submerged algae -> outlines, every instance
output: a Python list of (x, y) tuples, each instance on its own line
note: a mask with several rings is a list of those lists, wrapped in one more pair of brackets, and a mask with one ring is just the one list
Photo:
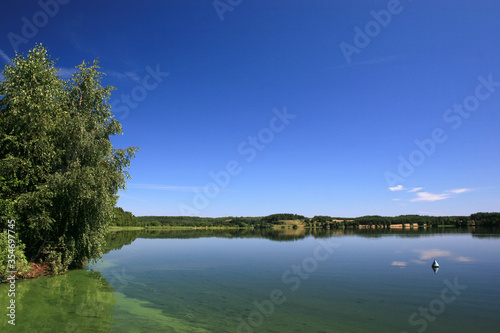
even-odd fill
[[(109, 326), (112, 321), (112, 313), (113, 307), (116, 302), (113, 289), (99, 272), (95, 272), (83, 270), (73, 270), (64, 275), (54, 276), (16, 282), (15, 302), (16, 306), (16, 326), (8, 324), (5, 320), (0, 321), (0, 331), (33, 332), (110, 332)], [(0, 289), (0, 307), (5, 308), (10, 300), (2, 285)]]

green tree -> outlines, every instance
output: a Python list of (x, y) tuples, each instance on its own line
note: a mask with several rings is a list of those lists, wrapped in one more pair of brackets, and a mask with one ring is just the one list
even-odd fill
[(114, 118), (108, 102), (113, 87), (101, 87), (102, 74), (96, 60), (91, 64), (83, 62), (68, 81), (58, 76), (56, 67), (43, 46), (38, 45), (30, 51), (27, 56), (17, 55), (3, 71), (4, 81), (0, 82), (0, 204), (10, 216), (1, 216), (2, 220), (15, 218), (19, 237), (26, 246), (26, 255), (31, 261), (45, 256), (60, 263), (63, 270), (70, 266), (81, 266), (86, 260), (98, 257), (102, 254), (104, 235), (112, 218), (118, 190), (125, 189), (126, 181), (130, 177), (126, 169), (138, 148), (114, 149), (110, 141), (110, 136), (122, 133), (121, 126)]
[(113, 211), (114, 213), (114, 218), (111, 224), (111, 225), (120, 226), (136, 226), (137, 224), (137, 218), (130, 212), (124, 211), (123, 208), (119, 207), (114, 207)]

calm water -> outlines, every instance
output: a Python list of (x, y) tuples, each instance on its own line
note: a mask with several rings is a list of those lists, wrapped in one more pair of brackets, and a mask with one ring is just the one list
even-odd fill
[[(35, 332), (420, 332), (500, 332), (500, 235), (497, 231), (445, 230), (440, 231), (365, 231), (310, 235), (290, 230), (272, 233), (227, 231), (213, 232), (190, 231), (159, 233), (118, 232), (110, 235), (108, 252), (101, 261), (82, 270), (72, 271), (62, 276), (18, 282), (16, 288), (16, 327), (7, 324), (7, 284), (0, 285), (1, 318), (0, 331)], [(430, 265), (436, 257), (441, 268), (435, 274)]]

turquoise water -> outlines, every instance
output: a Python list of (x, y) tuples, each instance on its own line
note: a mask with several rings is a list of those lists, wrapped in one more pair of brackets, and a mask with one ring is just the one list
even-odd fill
[[(121, 232), (110, 234), (108, 252), (101, 261), (82, 270), (71, 271), (66, 275), (16, 283), (16, 327), (7, 324), (8, 285), (0, 284), (1, 319), (0, 330), (23, 332), (420, 332), (498, 332), (500, 307), (500, 239), (496, 233), (445, 229), (441, 231), (350, 231), (346, 233), (308, 235), (303, 231), (286, 230), (282, 232), (190, 231), (157, 233)], [(430, 266), (434, 259), (438, 259), (441, 268), (435, 274)]]

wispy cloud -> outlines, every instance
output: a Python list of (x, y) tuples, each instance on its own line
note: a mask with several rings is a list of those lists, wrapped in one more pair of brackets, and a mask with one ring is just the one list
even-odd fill
[(437, 201), (447, 199), (457, 194), (461, 194), (470, 191), (470, 189), (465, 188), (459, 189), (445, 190), (444, 193), (437, 194), (426, 192), (418, 192), (417, 191), (423, 188), (416, 188), (409, 191), (408, 192), (417, 192), (416, 194), (416, 197), (410, 200), (410, 202), (416, 202), (420, 201), (427, 202)]
[(396, 186), (387, 188), (391, 191), (400, 191), (406, 189), (402, 186), (404, 185), (398, 185)]
[(141, 83), (141, 80), (139, 76), (135, 73), (131, 71), (126, 72), (108, 71), (108, 74), (121, 80), (128, 79), (132, 79), (133, 81)]
[(417, 195), (417, 197), (410, 200), (411, 202), (415, 202), (420, 201), (429, 202), (441, 200), (449, 198), (451, 196), (448, 194), (435, 194), (427, 192), (418, 192)]
[(464, 188), (463, 189), (459, 189), (447, 190), (447, 192), (449, 192), (453, 193), (458, 194), (470, 191), (470, 189)]
[(408, 190), (408, 193), (416, 192), (421, 190), (424, 188), (422, 187), (417, 187), (415, 188), (414, 188), (410, 190)]
[(389, 56), (381, 58), (373, 59), (371, 59), (364, 61), (356, 63), (353, 63), (353, 66), (368, 65), (376, 64), (385, 63), (391, 62), (403, 56), (401, 55), (396, 55), (392, 56)]
[(132, 196), (131, 196), (124, 194), (120, 194), (120, 198), (125, 198), (130, 199), (136, 201), (145, 202), (143, 203), (148, 203), (148, 201), (143, 199)]
[(173, 191), (182, 192), (203, 191), (203, 186), (174, 186), (168, 185), (146, 184), (128, 184), (129, 187), (134, 188), (143, 189), (154, 190)]
[[(127, 187), (136, 189), (155, 190), (163, 191), (182, 192), (202, 192), (211, 191), (212, 189), (205, 186), (178, 186), (170, 185), (148, 184), (128, 184)], [(238, 192), (238, 190), (230, 189), (222, 189), (218, 187), (220, 191), (227, 192)]]
[(427, 215), (431, 216), (436, 215), (444, 215), (444, 214), (436, 212), (422, 211), (421, 211), (416, 212), (421, 215)]
[(403, 57), (403, 55), (392, 55), (394, 56), (389, 56), (375, 59), (371, 59), (359, 62), (354, 62), (349, 64), (339, 65), (332, 68), (334, 69), (339, 69), (351, 67), (362, 66), (367, 66), (377, 64), (388, 63), (393, 61), (399, 58)]

